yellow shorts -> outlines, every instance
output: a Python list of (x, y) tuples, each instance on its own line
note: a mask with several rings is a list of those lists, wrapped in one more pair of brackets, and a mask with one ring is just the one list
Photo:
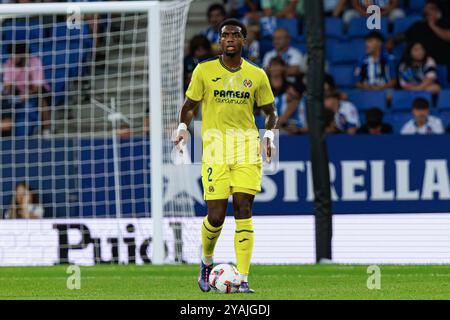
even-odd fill
[(202, 167), (202, 181), (204, 189), (204, 200), (211, 200), (228, 199), (231, 194), (238, 192), (255, 195), (261, 191), (262, 163), (252, 164), (214, 164), (210, 165), (203, 162)]

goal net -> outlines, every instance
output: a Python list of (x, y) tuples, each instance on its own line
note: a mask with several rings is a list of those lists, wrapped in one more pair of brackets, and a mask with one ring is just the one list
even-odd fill
[(2, 24), (1, 47), (2, 78), (0, 160), (0, 209), (3, 220), (0, 224), (0, 265), (44, 265), (62, 263), (90, 264), (99, 263), (163, 263), (197, 261), (199, 256), (197, 229), (192, 227), (189, 217), (194, 215), (194, 198), (191, 190), (199, 186), (188, 177), (189, 171), (173, 164), (171, 135), (177, 126), (178, 110), (182, 102), (182, 62), (184, 51), (184, 32), (190, 0), (157, 2), (143, 1), (84, 3), (49, 3), (10, 5), (0, 5)]

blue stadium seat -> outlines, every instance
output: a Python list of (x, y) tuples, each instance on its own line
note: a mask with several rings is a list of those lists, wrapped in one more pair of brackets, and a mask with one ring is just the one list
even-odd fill
[(277, 26), (277, 28), (282, 28), (286, 29), (291, 37), (294, 38), (298, 36), (298, 20), (294, 18), (277, 18), (276, 22)]
[(260, 40), (260, 49), (261, 59), (263, 59), (265, 54), (273, 49), (272, 40), (267, 38), (265, 38)]
[(352, 65), (335, 65), (330, 67), (330, 73), (333, 77), (337, 86), (339, 87), (350, 88), (354, 87), (355, 83), (354, 70), (354, 66)]
[(432, 96), (431, 92), (427, 91), (415, 91), (401, 90), (397, 90), (393, 93), (391, 110), (396, 112), (399, 111), (407, 111), (411, 110), (413, 102), (416, 98), (421, 97), (427, 99), (432, 108)]
[(32, 19), (27, 21), (21, 20), (9, 21), (5, 22), (2, 27), (3, 31), (3, 40), (10, 44), (13, 41), (31, 41), (43, 38), (44, 34), (43, 28), (39, 23), (39, 19)]
[(409, 112), (402, 112), (398, 113), (394, 113), (390, 114), (385, 117), (385, 122), (386, 122), (390, 123), (393, 127), (394, 133), (395, 133), (399, 134), (401, 130), (405, 123), (412, 119), (412, 114)]
[(438, 64), (437, 67), (437, 71), (438, 81), (442, 88), (449, 88), (450, 86), (449, 82), (448, 81), (448, 69), (447, 65)]
[(356, 106), (359, 111), (364, 111), (371, 108), (376, 107), (384, 111), (387, 109), (385, 93), (383, 90), (351, 90), (348, 94), (348, 99)]
[(412, 15), (414, 16), (409, 16), (402, 18), (396, 19), (393, 24), (393, 32), (394, 34), (401, 33), (405, 32), (407, 29), (417, 22), (422, 20), (422, 17), (419, 15)]
[(424, 6), (425, 6), (426, 0), (409, 0), (409, 6), (408, 13), (409, 15), (416, 14), (421, 14)]
[(439, 117), (442, 121), (444, 125), (444, 129), (445, 129), (450, 126), (450, 110), (443, 110), (438, 113)]
[(305, 42), (291, 41), (291, 46), (299, 50), (304, 54), (306, 54), (307, 50), (307, 46)]
[(367, 18), (365, 17), (359, 17), (351, 20), (349, 24), (348, 29), (347, 35), (351, 38), (364, 38), (364, 36), (368, 33), (372, 31), (377, 31), (381, 32), (386, 38), (388, 35), (388, 19), (384, 17), (382, 18), (381, 19), (381, 30), (369, 30), (367, 27)]
[(356, 38), (349, 42), (339, 42), (334, 44), (330, 51), (328, 59), (329, 59), (330, 63), (335, 64), (351, 64), (351, 63), (355, 64), (364, 56), (365, 52), (365, 44), (364, 40)]
[(328, 38), (332, 38), (339, 39), (343, 38), (343, 24), (342, 19), (334, 17), (326, 17), (325, 20), (325, 37)]
[(93, 41), (92, 40), (92, 36), (89, 29), (89, 26), (85, 23), (82, 24), (80, 29), (75, 28), (73, 29), (68, 28), (66, 22), (62, 23), (57, 23), (53, 28), (51, 33), (54, 40), (61, 42), (69, 43), (70, 48), (75, 49), (80, 49), (84, 50), (92, 48)]
[(331, 59), (334, 53), (334, 47), (338, 42), (339, 44), (340, 40), (332, 38), (326, 38), (325, 41), (325, 51), (326, 57), (329, 61)]
[(442, 90), (439, 94), (437, 102), (437, 106), (438, 110), (449, 110), (450, 112), (450, 89), (445, 89), (447, 90)]
[(405, 51), (407, 47), (406, 43), (403, 42), (396, 45), (395, 46), (393, 50), (392, 54), (394, 57), (396, 61), (396, 62), (400, 62), (402, 59)]

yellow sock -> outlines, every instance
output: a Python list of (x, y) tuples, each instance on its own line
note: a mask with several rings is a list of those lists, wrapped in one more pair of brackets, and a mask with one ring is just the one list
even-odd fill
[(248, 275), (250, 267), (250, 263), (253, 249), (254, 237), (252, 218), (247, 219), (236, 219), (236, 227), (234, 243), (237, 263), (237, 268), (240, 274), (244, 276)]
[(207, 215), (203, 221), (201, 235), (202, 233), (202, 259), (205, 264), (212, 264), (213, 262), (212, 260), (215, 246), (220, 235), (223, 226), (218, 227), (214, 227), (209, 223)]

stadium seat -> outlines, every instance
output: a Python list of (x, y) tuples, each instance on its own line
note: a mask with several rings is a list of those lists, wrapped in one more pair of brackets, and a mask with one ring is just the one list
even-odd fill
[(261, 59), (263, 58), (265, 54), (273, 49), (272, 39), (264, 38), (260, 40), (260, 49)]
[(412, 119), (412, 114), (407, 112), (402, 112), (398, 113), (394, 113), (390, 114), (385, 117), (385, 122), (386, 122), (390, 123), (393, 127), (394, 133), (395, 133), (399, 134), (401, 130), (405, 123)]
[(334, 53), (334, 45), (340, 42), (340, 40), (332, 38), (326, 38), (325, 41), (325, 51), (326, 57), (329, 61), (331, 59)]
[(59, 42), (64, 42), (69, 43), (70, 48), (75, 49), (83, 49), (83, 50), (87, 49), (92, 48), (92, 37), (90, 33), (89, 27), (85, 22), (80, 29), (74, 28), (72, 29), (68, 28), (66, 22), (62, 23), (59, 23), (54, 26), (51, 33), (53, 39)]
[(409, 0), (409, 6), (408, 13), (409, 15), (416, 14), (421, 14), (424, 6), (425, 6), (426, 0)]
[(392, 54), (394, 57), (396, 62), (400, 62), (402, 59), (405, 51), (407, 47), (406, 43), (400, 43), (396, 45), (395, 46), (393, 50)]
[(445, 89), (447, 90), (442, 90), (439, 94), (437, 102), (437, 109), (440, 110), (450, 110), (450, 89)]
[(292, 38), (296, 38), (298, 35), (298, 20), (294, 18), (277, 18), (276, 22), (277, 28), (282, 28), (286, 29), (291, 37)]
[(444, 110), (440, 111), (438, 115), (439, 117), (442, 121), (445, 129), (450, 126), (450, 109), (448, 110)]
[(381, 90), (351, 90), (348, 94), (348, 99), (356, 106), (358, 110), (363, 112), (368, 109), (376, 107), (384, 111), (386, 110), (386, 101), (385, 92)]
[(352, 65), (335, 65), (330, 67), (330, 73), (333, 77), (337, 86), (339, 87), (350, 88), (354, 87), (355, 83), (354, 70), (354, 66)]
[(28, 21), (17, 20), (5, 22), (2, 27), (3, 31), (3, 38), (8, 44), (12, 41), (31, 41), (43, 38), (44, 32), (42, 27), (37, 19), (32, 19)]
[[(355, 64), (364, 56), (365, 52), (365, 42), (361, 39), (354, 39), (349, 42), (342, 42), (334, 43), (333, 47), (330, 49), (330, 53), (328, 58), (331, 64)], [(351, 48), (351, 50), (348, 49)]]
[(340, 39), (343, 38), (343, 24), (342, 19), (333, 17), (326, 17), (325, 20), (325, 37), (328, 38)]
[[(350, 21), (347, 34), (350, 38), (364, 38), (364, 36), (368, 33), (372, 31), (367, 28), (367, 18), (365, 17), (358, 17), (360, 18), (355, 18)], [(384, 18), (381, 18), (381, 30), (377, 30), (375, 31), (380, 31), (386, 38), (388, 35), (388, 22), (387, 18), (382, 17)]]
[(291, 46), (299, 50), (304, 54), (306, 54), (307, 50), (307, 47), (305, 42), (291, 41)]
[(421, 97), (427, 99), (432, 108), (432, 96), (431, 92), (427, 91), (416, 91), (400, 90), (396, 90), (393, 94), (391, 110), (396, 112), (399, 111), (407, 111), (411, 110), (413, 102), (416, 98)]
[(447, 65), (438, 64), (437, 67), (437, 71), (438, 81), (442, 88), (449, 88), (450, 86), (449, 82), (448, 81), (448, 69)]
[(394, 34), (401, 33), (405, 32), (407, 29), (417, 22), (422, 20), (422, 17), (418, 15), (412, 15), (414, 16), (409, 16), (402, 18), (396, 19), (393, 24), (393, 32)]

